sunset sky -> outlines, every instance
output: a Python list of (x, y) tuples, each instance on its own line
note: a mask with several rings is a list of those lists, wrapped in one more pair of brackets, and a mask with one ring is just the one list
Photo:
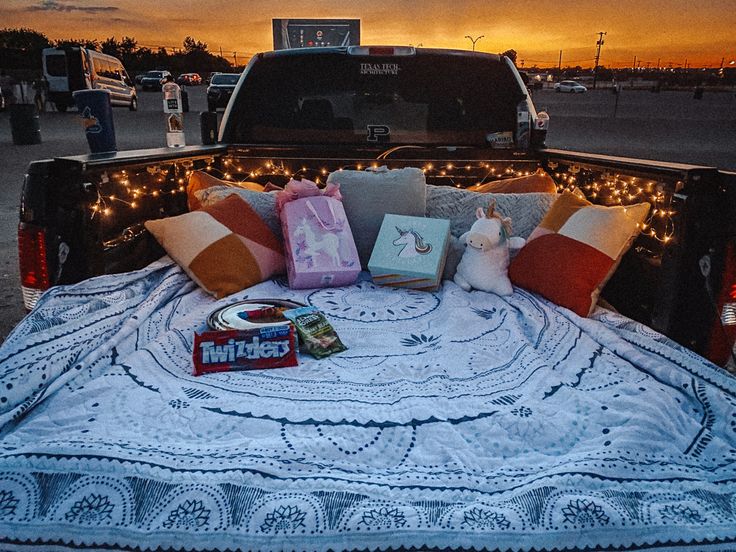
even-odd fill
[(736, 11), (733, 0), (610, 0), (606, 2), (587, 0), (359, 0), (182, 0), (165, 2), (150, 0), (0, 0), (0, 27), (30, 27), (52, 38), (98, 38), (132, 36), (143, 46), (180, 46), (186, 35), (208, 44), (210, 51), (218, 52), (221, 47), (228, 58), (236, 51), (240, 61), (256, 52), (272, 49), (271, 18), (355, 18), (361, 20), (362, 43), (367, 44), (421, 44), (426, 47), (472, 48), (465, 35), (485, 35), (476, 45), (479, 51), (497, 52), (514, 48), (526, 65), (557, 65), (558, 51), (563, 49), (563, 65), (592, 65), (598, 31), (607, 31), (600, 63), (614, 67), (631, 66), (635, 54), (643, 64), (683, 66), (686, 59), (691, 66), (718, 66), (724, 57), (727, 64), (736, 58)]

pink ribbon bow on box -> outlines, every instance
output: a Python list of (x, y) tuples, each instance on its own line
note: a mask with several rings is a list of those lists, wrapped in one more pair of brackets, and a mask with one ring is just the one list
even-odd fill
[(276, 200), (277, 211), (280, 213), (284, 205), (289, 202), (297, 199), (318, 196), (324, 196), (333, 198), (341, 201), (342, 197), (337, 183), (328, 183), (324, 190), (320, 189), (315, 182), (304, 179), (299, 181), (292, 179), (286, 185), (284, 189), (277, 193)]

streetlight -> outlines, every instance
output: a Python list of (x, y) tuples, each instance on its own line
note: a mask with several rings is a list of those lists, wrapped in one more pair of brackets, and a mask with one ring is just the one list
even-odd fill
[(465, 38), (469, 39), (472, 43), (472, 51), (475, 51), (475, 45), (477, 41), (478, 41), (485, 36), (484, 35), (480, 35), (475, 38), (470, 37), (472, 36), (466, 35)]

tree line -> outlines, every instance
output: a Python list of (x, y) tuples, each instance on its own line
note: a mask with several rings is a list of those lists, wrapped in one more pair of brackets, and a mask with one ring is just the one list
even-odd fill
[(135, 74), (155, 69), (167, 69), (173, 73), (196, 72), (203, 74), (219, 71), (230, 72), (234, 70), (233, 65), (225, 58), (209, 52), (207, 44), (188, 36), (183, 41), (182, 48), (170, 52), (164, 48), (153, 49), (140, 46), (135, 38), (125, 36), (120, 40), (110, 37), (103, 40), (79, 38), (51, 40), (42, 33), (28, 28), (2, 28), (0, 32), (0, 67), (18, 78), (31, 79), (41, 74), (41, 53), (44, 48), (78, 46), (95, 50), (115, 57), (121, 60), (129, 73)]

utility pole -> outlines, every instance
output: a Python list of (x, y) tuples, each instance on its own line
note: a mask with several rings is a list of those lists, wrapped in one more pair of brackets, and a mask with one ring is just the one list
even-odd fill
[(234, 63), (234, 64), (237, 68), (238, 63), (237, 62), (237, 52), (233, 51)]
[(561, 73), (561, 67), (562, 55), (563, 51), (559, 49), (558, 71)]
[(597, 42), (597, 49), (595, 58), (595, 62), (593, 80), (593, 89), (595, 89), (597, 81), (598, 70), (600, 55), (601, 48), (604, 43), (603, 37), (608, 33), (605, 32), (598, 32), (599, 38)]
[(221, 45), (219, 49), (220, 53), (220, 57), (224, 57), (223, 54), (222, 46)]
[(637, 56), (635, 55), (633, 59), (633, 66), (632, 66), (634, 70), (636, 69), (637, 61)]
[(466, 35), (465, 38), (468, 38), (472, 43), (472, 49), (473, 53), (475, 50), (475, 46), (477, 41), (478, 41), (485, 36), (483, 35), (479, 35), (478, 37), (474, 38), (468, 35)]

